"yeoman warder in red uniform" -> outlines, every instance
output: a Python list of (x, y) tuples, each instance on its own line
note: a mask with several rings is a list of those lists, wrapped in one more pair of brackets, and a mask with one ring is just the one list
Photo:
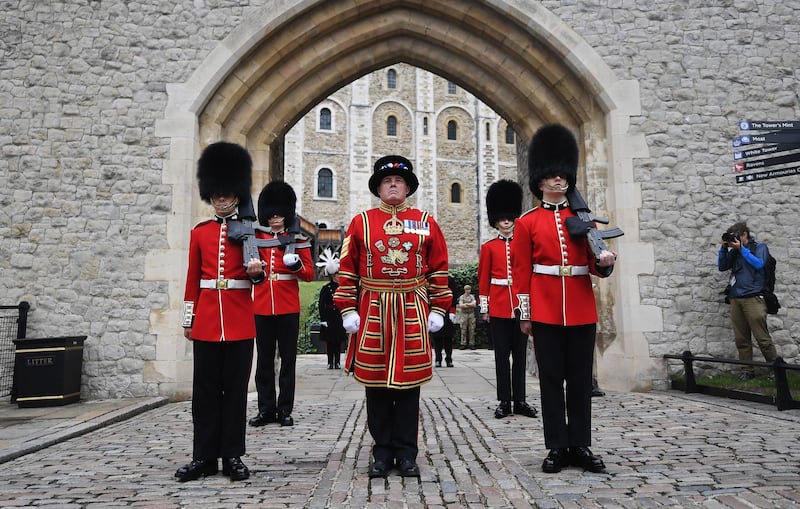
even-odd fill
[(366, 387), (367, 419), (369, 430), (375, 442), (369, 477), (385, 477), (392, 467), (397, 467), (401, 476), (419, 477), (420, 473), (416, 462), (420, 387), (432, 378), (432, 349), (429, 333), (441, 329), (453, 295), (448, 286), (448, 256), (444, 237), (437, 223), (429, 213), (409, 206), (406, 200), (419, 186), (409, 159), (391, 154), (376, 161), (369, 183), (369, 190), (381, 200), (379, 206), (355, 216), (348, 227), (341, 251), (339, 286), (334, 295), (335, 306), (342, 311), (344, 329), (356, 336), (347, 352), (346, 368), (352, 371), (356, 380)]

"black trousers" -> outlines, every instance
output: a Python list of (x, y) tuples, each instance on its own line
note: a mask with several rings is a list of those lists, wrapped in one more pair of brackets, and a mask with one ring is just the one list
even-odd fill
[(341, 343), (337, 340), (333, 341), (327, 341), (326, 344), (327, 361), (329, 366), (340, 365)]
[(541, 407), (545, 445), (549, 449), (591, 445), (591, 402), (592, 368), (595, 340), (596, 324), (573, 326), (561, 326), (533, 322), (532, 331), (539, 373), (541, 396)]
[(244, 456), (245, 447), (247, 392), (253, 354), (253, 339), (240, 341), (212, 342), (193, 340), (193, 386), (192, 405), (193, 427), (193, 459), (208, 460)]
[(524, 402), (526, 398), (526, 357), (528, 337), (521, 331), (518, 319), (491, 317), (489, 321), (489, 327), (493, 341), (497, 387), (497, 400), (504, 401)]
[(325, 342), (326, 346), (327, 361), (329, 366), (340, 365), (341, 352), (343, 344), (346, 343), (347, 335), (343, 328), (333, 329), (330, 327), (323, 326), (320, 331), (322, 340)]
[(382, 460), (391, 464), (392, 460), (410, 459), (415, 461), (418, 453), (418, 447), (417, 443), (419, 418), (420, 388), (404, 389), (397, 389), (366, 387), (367, 422), (370, 433), (374, 440), (373, 455), (374, 460)]
[(431, 337), (433, 341), (435, 353), (435, 361), (441, 364), (443, 357), (443, 351), (446, 363), (452, 363), (453, 341), (453, 335), (451, 334), (441, 336), (432, 334)]
[[(258, 395), (258, 408), (260, 413), (270, 415), (276, 413), (281, 416), (292, 415), (295, 392), (295, 380), (297, 349), (299, 330), (299, 313), (279, 315), (255, 315), (256, 333), (256, 342), (258, 353), (256, 371), (254, 379)], [(280, 368), (278, 378), (278, 386), (279, 392), (276, 399), (275, 372), (275, 362), (276, 348), (280, 358)]]

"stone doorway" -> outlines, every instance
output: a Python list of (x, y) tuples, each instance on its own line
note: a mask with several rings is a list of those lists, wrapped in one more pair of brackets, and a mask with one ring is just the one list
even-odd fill
[[(523, 141), (544, 123), (561, 122), (580, 134), (582, 161), (579, 171), (579, 185), (598, 215), (609, 215), (627, 234), (614, 244), (623, 262), (613, 279), (599, 283), (603, 355), (599, 358), (601, 381), (606, 387), (627, 390), (649, 390), (654, 367), (642, 332), (661, 329), (661, 309), (640, 304), (637, 274), (652, 272), (652, 247), (638, 243), (639, 188), (633, 180), (632, 160), (648, 154), (642, 137), (628, 135), (629, 116), (639, 113), (638, 84), (617, 79), (591, 47), (541, 4), (508, 0), (457, 2), (450, 0), (310, 0), (286, 2), (276, 0), (273, 7), (258, 11), (215, 48), (186, 82), (168, 85), (169, 101), (164, 119), (157, 124), (157, 134), (171, 139), (171, 152), (164, 168), (164, 182), (173, 186), (173, 214), (168, 221), (169, 249), (149, 254), (146, 278), (170, 281), (170, 308), (151, 312), (151, 327), (158, 337), (157, 360), (149, 362), (147, 376), (162, 380), (161, 393), (178, 399), (191, 393), (191, 352), (174, 326), (181, 305), (187, 233), (203, 212), (194, 181), (195, 162), (203, 146), (220, 138), (246, 145), (255, 160), (254, 189), (259, 189), (273, 177), (282, 176), (282, 139), (288, 128), (329, 94), (364, 74), (397, 62), (412, 64), (458, 83), (505, 118)], [(353, 156), (350, 179), (367, 179), (372, 166), (368, 154)], [(353, 210), (368, 208), (370, 203), (351, 203)], [(518, 167), (526, 167), (522, 150)]]

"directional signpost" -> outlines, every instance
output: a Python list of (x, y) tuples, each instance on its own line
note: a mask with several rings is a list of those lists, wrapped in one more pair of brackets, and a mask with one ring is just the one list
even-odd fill
[[(800, 175), (800, 166), (791, 166), (750, 173), (743, 173), (750, 170), (790, 164), (800, 162), (800, 121), (740, 121), (739, 128), (742, 134), (734, 138), (733, 143), (734, 149), (734, 170), (736, 174), (736, 183), (743, 183), (794, 175)], [(760, 159), (751, 159), (765, 155), (774, 156)], [(752, 133), (748, 131), (769, 131), (764, 133)], [(758, 147), (750, 147), (750, 145), (762, 145)]]
[(737, 151), (734, 152), (734, 160), (744, 159), (764, 155), (774, 154), (799, 149), (800, 147), (800, 143), (796, 144), (775, 145), (768, 145), (763, 147)]

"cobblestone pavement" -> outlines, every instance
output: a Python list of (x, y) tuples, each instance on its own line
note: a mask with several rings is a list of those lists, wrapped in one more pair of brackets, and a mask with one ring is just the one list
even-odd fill
[[(188, 461), (191, 450), (191, 411), (189, 402), (169, 403), (0, 464), (0, 507), (96, 508), (119, 507), (162, 508), (193, 507), (223, 508), (376, 507), (404, 508), (469, 507), (662, 507), (755, 508), (800, 506), (800, 410), (778, 412), (774, 407), (674, 392), (612, 393), (594, 400), (594, 451), (605, 458), (608, 474), (591, 474), (571, 467), (557, 474), (543, 474), (539, 468), (545, 453), (540, 418), (511, 417), (500, 420), (493, 418), (495, 402), (493, 364), (491, 351), (458, 351), (455, 368), (437, 368), (435, 380), (423, 388), (419, 462), (422, 473), (420, 480), (391, 475), (386, 479), (367, 479), (371, 439), (366, 429), (363, 389), (342, 373), (325, 369), (323, 356), (300, 356), (294, 427), (248, 428), (246, 463), (252, 471), (251, 479), (235, 483), (220, 475), (182, 484), (173, 480), (174, 469)], [(538, 382), (529, 378), (529, 401), (538, 407)], [(251, 393), (250, 416), (255, 413), (255, 395)]]

